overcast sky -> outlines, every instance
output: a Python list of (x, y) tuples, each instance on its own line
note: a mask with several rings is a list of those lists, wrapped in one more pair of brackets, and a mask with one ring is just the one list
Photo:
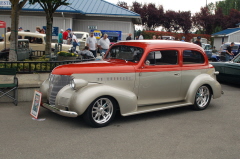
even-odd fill
[[(213, 2), (214, 3), (218, 1), (223, 1), (221, 0), (121, 0), (119, 1), (123, 1), (128, 3), (128, 5), (132, 5), (132, 2), (135, 1), (136, 1), (140, 3), (153, 3), (157, 5), (155, 6), (162, 5), (165, 11), (167, 10), (182, 11), (191, 11), (191, 13), (195, 13), (200, 11), (200, 8), (206, 5), (206, 2), (209, 3)], [(119, 0), (104, 0), (109, 2), (111, 3), (116, 4)]]

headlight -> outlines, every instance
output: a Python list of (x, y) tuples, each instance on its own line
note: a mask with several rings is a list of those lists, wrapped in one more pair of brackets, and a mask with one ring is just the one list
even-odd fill
[(80, 79), (72, 79), (70, 82), (70, 87), (75, 90), (79, 89), (89, 84), (88, 83), (86, 80)]
[(76, 89), (76, 85), (74, 81), (74, 80), (73, 78), (70, 82), (70, 87), (75, 90)]

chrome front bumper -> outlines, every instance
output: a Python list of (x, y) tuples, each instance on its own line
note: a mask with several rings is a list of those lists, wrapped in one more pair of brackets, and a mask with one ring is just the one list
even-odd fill
[(57, 114), (68, 117), (77, 117), (78, 115), (76, 112), (63, 110), (55, 107), (55, 106), (44, 103), (42, 105), (43, 107), (48, 109)]

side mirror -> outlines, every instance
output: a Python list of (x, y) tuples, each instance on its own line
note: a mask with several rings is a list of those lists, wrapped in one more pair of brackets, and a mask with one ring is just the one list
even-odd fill
[(146, 60), (145, 63), (145, 65), (150, 65), (150, 61), (148, 60)]

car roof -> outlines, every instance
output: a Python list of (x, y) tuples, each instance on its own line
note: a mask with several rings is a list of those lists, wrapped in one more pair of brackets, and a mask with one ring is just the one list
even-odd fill
[[(227, 42), (225, 43), (223, 44), (225, 45), (229, 45), (233, 42)], [(240, 45), (240, 42), (234, 42), (234, 46), (236, 43), (236, 45)]]
[(116, 43), (116, 45), (129, 45), (141, 47), (145, 47), (162, 48), (197, 48), (201, 50), (203, 50), (203, 48), (198, 45), (197, 45), (193, 43), (179, 41), (169, 40), (129, 40), (127, 41), (121, 41)]
[[(28, 36), (32, 36), (41, 38), (46, 36), (46, 34), (37, 33), (31, 32), (18, 32), (18, 35), (22, 36), (23, 35)], [(7, 32), (6, 34), (8, 35), (9, 34), (10, 36), (11, 32)]]

